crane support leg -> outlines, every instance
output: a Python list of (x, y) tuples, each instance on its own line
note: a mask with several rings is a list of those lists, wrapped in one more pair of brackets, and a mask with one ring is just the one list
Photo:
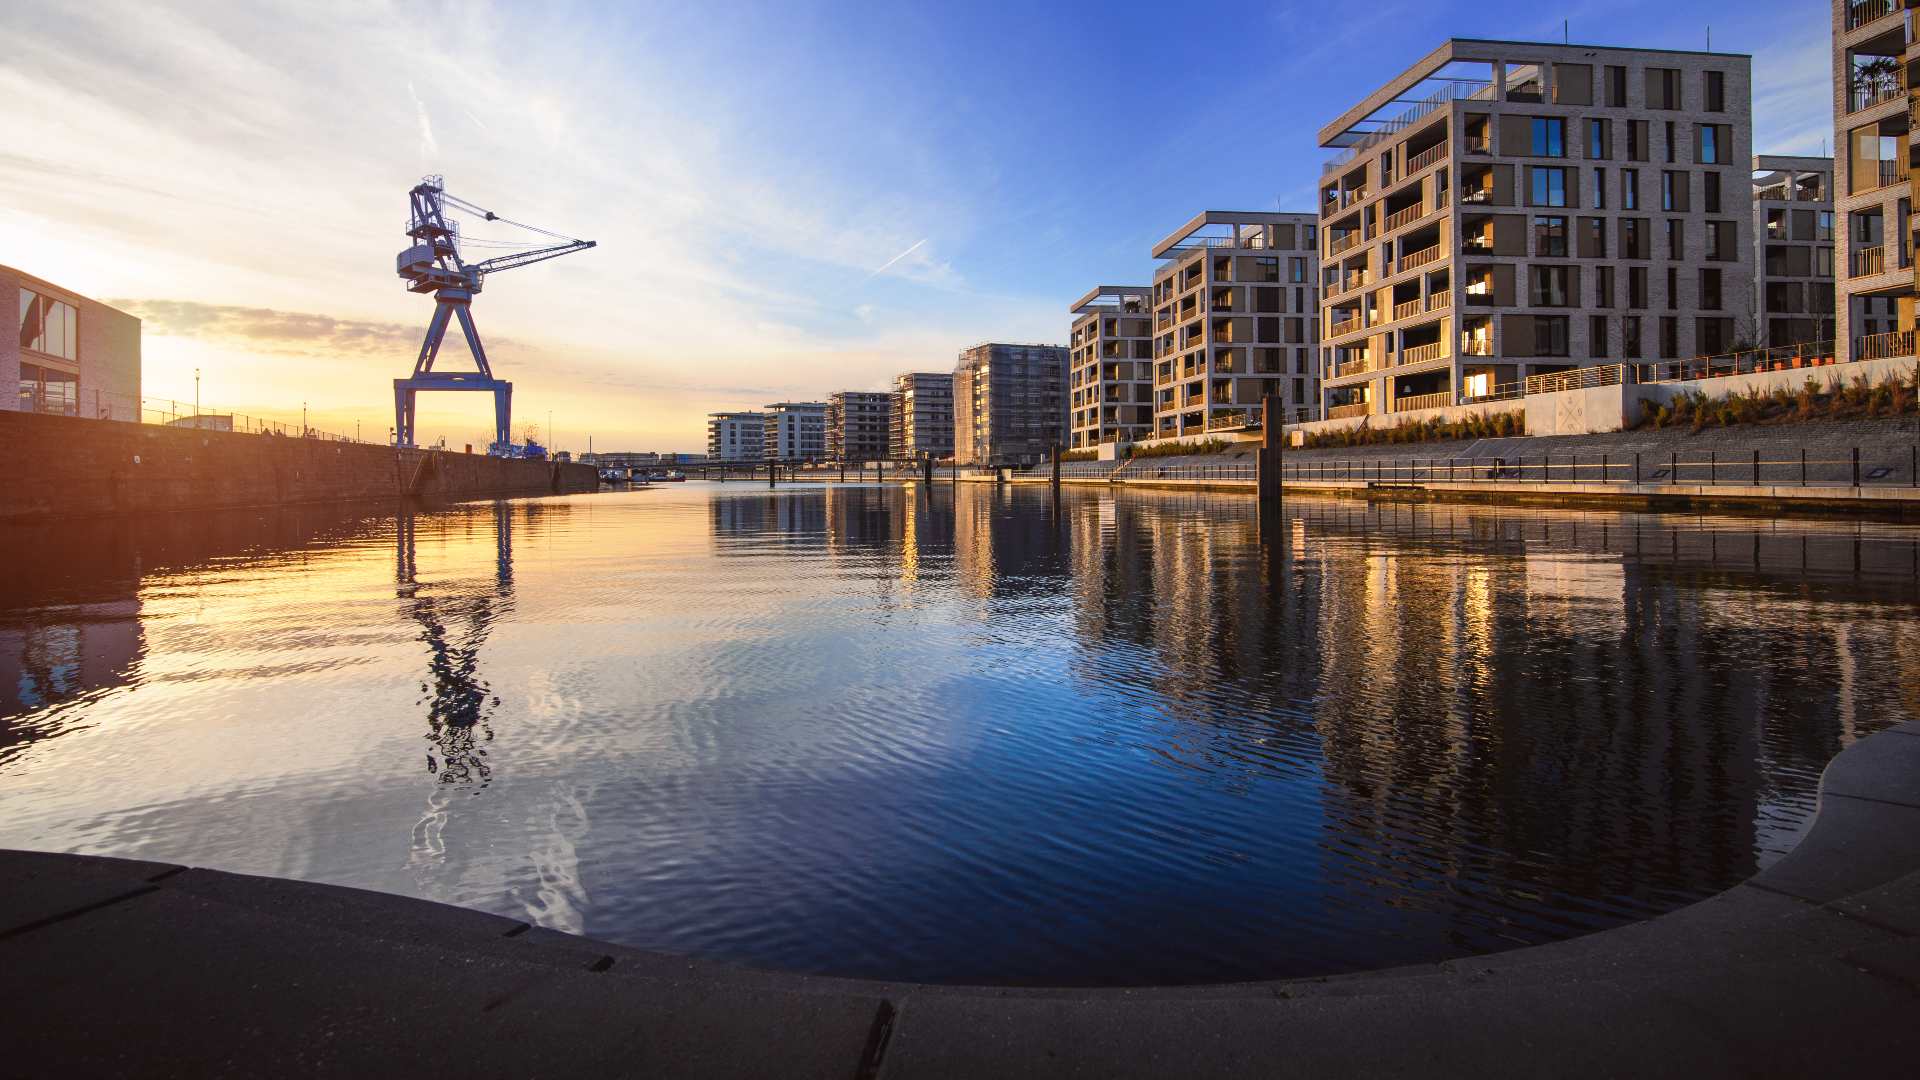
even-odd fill
[[(472, 292), (463, 288), (443, 288), (437, 294), (437, 304), (411, 378), (394, 380), (396, 446), (414, 446), (417, 393), (424, 390), (490, 391), (495, 399), (495, 446), (502, 448), (511, 445), (511, 383), (493, 376), (469, 309)], [(435, 371), (434, 367), (449, 324), (457, 318), (475, 365), (474, 371)]]

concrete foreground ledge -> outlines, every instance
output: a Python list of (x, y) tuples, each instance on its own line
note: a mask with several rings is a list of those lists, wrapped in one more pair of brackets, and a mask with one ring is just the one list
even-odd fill
[(1905, 1075), (1920, 1051), (1920, 722), (1858, 742), (1828, 765), (1814, 827), (1791, 853), (1757, 877), (1709, 900), (1652, 920), (1560, 943), (1437, 964), (1321, 979), (1110, 991), (918, 986), (758, 972), (632, 950), (459, 908), (364, 891), (146, 862), (32, 852), (0, 852), (0, 1076), (178, 1075), (831, 1077), (846, 1080), (919, 1077), (1642, 1076)]

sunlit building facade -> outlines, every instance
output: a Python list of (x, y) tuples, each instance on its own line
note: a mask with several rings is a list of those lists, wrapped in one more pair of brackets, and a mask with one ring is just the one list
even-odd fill
[(826, 402), (781, 402), (765, 405), (763, 435), (763, 456), (766, 460), (793, 463), (821, 462), (827, 459), (826, 425), (827, 407)]
[(1128, 443), (1151, 436), (1153, 421), (1152, 289), (1148, 286), (1102, 286), (1093, 289), (1069, 308), (1074, 317), (1070, 338), (1069, 410), (1070, 448), (1093, 448), (1104, 442)]
[(1753, 162), (1756, 344), (1777, 347), (1831, 340), (1834, 330), (1834, 260), (1833, 163), (1832, 158), (1758, 155)]
[(1912, 23), (1916, 0), (1832, 0), (1835, 252), (1837, 280), (1835, 347), (1840, 361), (1896, 358), (1914, 355), (1916, 277), (1912, 225), (1913, 187), (1911, 163), (1914, 131), (1912, 87), (1920, 76), (1920, 46)]
[(826, 415), (826, 456), (828, 460), (851, 463), (888, 459), (892, 394), (884, 392), (840, 391), (830, 395)]
[(708, 427), (707, 460), (714, 462), (745, 462), (762, 460), (765, 455), (764, 431), (766, 420), (765, 414), (751, 411), (709, 413)]
[(1035, 464), (1047, 458), (1055, 447), (1064, 445), (1067, 436), (1066, 377), (1070, 351), (1064, 346), (987, 343), (964, 350), (953, 375), (955, 430), (955, 462), (966, 465), (1022, 466)]
[(923, 455), (931, 455), (936, 461), (952, 458), (954, 450), (954, 417), (953, 374), (944, 372), (910, 372), (897, 375), (893, 384), (889, 439), (891, 455), (895, 460), (917, 459)]
[(12, 324), (0, 324), (0, 388), (0, 408), (55, 415), (137, 421), (141, 414), (141, 324), (138, 318), (18, 270), (0, 264), (0, 321), (12, 317)]

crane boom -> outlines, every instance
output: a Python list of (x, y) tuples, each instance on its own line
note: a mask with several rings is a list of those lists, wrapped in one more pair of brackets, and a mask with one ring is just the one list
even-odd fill
[(529, 265), (596, 246), (596, 242), (588, 240), (572, 240), (562, 244), (501, 256), (478, 263), (468, 265), (470, 269), (483, 276), (487, 274)]

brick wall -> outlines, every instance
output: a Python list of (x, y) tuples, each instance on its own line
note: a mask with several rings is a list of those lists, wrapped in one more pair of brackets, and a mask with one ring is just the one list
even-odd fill
[(405, 494), (451, 497), (596, 490), (597, 470), (583, 464), (504, 460), (477, 455), (249, 434), (200, 431), (0, 410), (0, 446), (7, 448), (8, 477), (0, 489), (0, 520), (16, 521), (82, 515), (243, 507), (390, 497)]

